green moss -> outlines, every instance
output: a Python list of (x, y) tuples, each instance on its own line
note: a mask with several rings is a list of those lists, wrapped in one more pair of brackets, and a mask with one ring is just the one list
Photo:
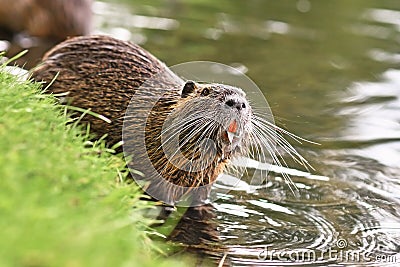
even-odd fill
[(147, 237), (149, 221), (142, 217), (143, 210), (150, 208), (149, 204), (139, 200), (141, 193), (136, 186), (123, 183), (126, 173), (122, 157), (109, 153), (102, 142), (90, 143), (79, 127), (66, 123), (69, 119), (65, 114), (65, 108), (58, 105), (53, 97), (41, 94), (39, 84), (18, 81), (15, 77), (0, 69), (0, 227), (1, 231), (0, 246), (0, 266), (177, 266), (181, 264), (165, 258), (155, 251), (156, 244)]

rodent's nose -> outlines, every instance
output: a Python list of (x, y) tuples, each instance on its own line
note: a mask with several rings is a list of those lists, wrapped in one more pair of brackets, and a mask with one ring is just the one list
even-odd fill
[(241, 111), (241, 110), (246, 108), (246, 105), (244, 101), (240, 101), (232, 99), (230, 99), (226, 101), (226, 105), (230, 106), (228, 107), (233, 107), (240, 111)]

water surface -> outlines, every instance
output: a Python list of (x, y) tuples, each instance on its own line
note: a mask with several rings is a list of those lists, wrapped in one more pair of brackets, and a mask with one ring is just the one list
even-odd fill
[[(291, 176), (298, 188), (299, 196), (294, 196), (279, 173), (270, 172), (266, 185), (254, 189), (245, 186), (222, 194), (216, 204), (218, 229), (222, 243), (227, 249), (225, 262), (237, 266), (269, 265), (273, 266), (288, 265), (339, 266), (343, 264), (381, 266), (396, 265), (400, 260), (400, 84), (400, 45), (400, 5), (398, 1), (359, 0), (322, 1), (294, 0), (274, 1), (154, 1), (96, 2), (94, 8), (96, 19), (95, 27), (97, 32), (106, 33), (139, 43), (169, 65), (196, 60), (216, 61), (239, 68), (258, 84), (268, 100), (278, 125), (296, 134), (321, 144), (294, 144), (315, 168), (315, 177)], [(303, 169), (295, 164), (290, 164), (290, 168)]]

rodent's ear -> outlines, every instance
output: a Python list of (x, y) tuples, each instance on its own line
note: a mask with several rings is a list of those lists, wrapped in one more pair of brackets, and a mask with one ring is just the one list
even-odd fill
[(196, 88), (196, 84), (192, 81), (187, 81), (184, 86), (182, 90), (181, 96), (182, 98), (186, 98), (189, 95), (194, 92)]

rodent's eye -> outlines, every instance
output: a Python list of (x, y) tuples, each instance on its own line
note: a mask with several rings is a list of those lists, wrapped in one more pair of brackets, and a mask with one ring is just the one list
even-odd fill
[(205, 96), (209, 95), (210, 91), (208, 88), (204, 88), (201, 93), (201, 96)]

